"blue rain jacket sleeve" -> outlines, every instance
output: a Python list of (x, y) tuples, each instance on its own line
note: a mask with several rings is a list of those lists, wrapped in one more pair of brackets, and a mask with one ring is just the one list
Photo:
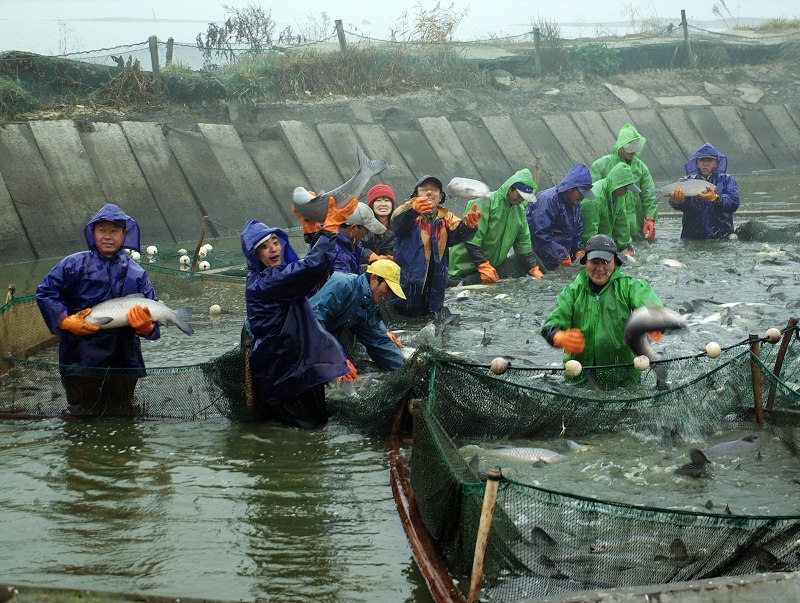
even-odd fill
[(318, 292), (309, 300), (315, 316), (327, 331), (335, 333), (343, 329), (349, 329), (358, 341), (366, 348), (368, 354), (378, 367), (384, 370), (397, 370), (403, 364), (404, 358), (396, 344), (389, 339), (386, 326), (383, 321), (378, 306), (373, 300), (368, 280), (368, 274), (356, 275), (335, 272)]
[[(122, 246), (132, 249), (139, 249), (139, 231), (135, 221), (114, 204), (106, 204), (85, 227), (85, 234), (89, 250), (73, 254), (59, 261), (41, 282), (36, 291), (37, 304), (50, 331), (59, 337), (59, 363), (63, 365), (120, 368), (144, 368), (139, 337), (132, 328), (103, 329), (87, 336), (78, 336), (58, 328), (61, 321), (69, 315), (111, 299), (138, 293), (149, 299), (156, 299), (155, 291), (144, 269), (121, 251), (111, 258), (105, 258), (96, 249), (93, 232), (94, 223), (106, 220), (126, 223), (126, 236)], [(154, 330), (146, 339), (154, 340), (160, 337), (160, 326), (155, 323)]]
[[(245, 224), (241, 236), (243, 252), (247, 260), (249, 271), (245, 292), (248, 322), (253, 338), (250, 360), (251, 374), (257, 400), (264, 401), (298, 395), (307, 389), (348, 373), (344, 352), (338, 341), (321, 326), (314, 316), (307, 298), (308, 292), (323, 284), (330, 274), (336, 251), (335, 241), (322, 235), (302, 260), (298, 259), (289, 242), (286, 233), (279, 229), (269, 227), (251, 219)], [(255, 245), (270, 233), (279, 237), (283, 248), (281, 265), (268, 269), (255, 258)]]
[(335, 240), (337, 251), (333, 266), (333, 271), (338, 272), (351, 273), (356, 275), (361, 274), (361, 259), (364, 251), (361, 243), (354, 244), (342, 234), (338, 233)]

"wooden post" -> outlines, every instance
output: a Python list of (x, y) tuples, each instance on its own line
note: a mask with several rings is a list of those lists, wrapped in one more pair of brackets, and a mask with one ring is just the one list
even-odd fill
[[(781, 342), (779, 350), (773, 370), (774, 375), (779, 378), (786, 352), (792, 336), (794, 335), (798, 322), (797, 318), (792, 317), (789, 320)], [(775, 382), (771, 382), (766, 408), (770, 410), (773, 408), (776, 388)]]
[(160, 72), (158, 50), (158, 41), (156, 36), (149, 36), (149, 46), (151, 59), (153, 79), (156, 91), (160, 91)]
[(204, 237), (206, 232), (209, 219), (209, 216), (204, 216), (199, 234), (197, 244), (192, 261), (190, 271), (192, 272), (196, 272), (198, 267), (199, 253), (201, 248), (203, 244)]
[(540, 173), (541, 161), (539, 157), (535, 157), (535, 164), (534, 181), (536, 184), (538, 189)]
[(477, 602), (482, 581), (485, 556), (495, 505), (499, 482), (502, 477), (502, 472), (498, 469), (488, 472), (475, 548), (468, 599), (469, 603)]
[(760, 426), (765, 425), (762, 398), (762, 383), (760, 367), (756, 359), (760, 356), (760, 346), (758, 334), (749, 334), (750, 348), (751, 352), (756, 358), (751, 359), (751, 365), (752, 385), (754, 397), (754, 406), (756, 423)]
[(169, 37), (166, 44), (166, 53), (165, 66), (169, 66), (172, 64), (174, 47), (174, 37)]
[(335, 25), (339, 42), (341, 52), (344, 53), (346, 52), (346, 48), (347, 46), (344, 32), (342, 22), (340, 19), (335, 20)]
[(684, 45), (686, 53), (687, 61), (687, 66), (690, 67), (694, 66), (695, 61), (690, 45), (688, 33), (688, 23), (686, 19), (685, 9), (681, 9), (681, 26), (683, 30), (684, 40)]
[(534, 46), (534, 59), (535, 71), (536, 75), (541, 75), (542, 70), (541, 65), (541, 39), (540, 32), (539, 28), (533, 28)]

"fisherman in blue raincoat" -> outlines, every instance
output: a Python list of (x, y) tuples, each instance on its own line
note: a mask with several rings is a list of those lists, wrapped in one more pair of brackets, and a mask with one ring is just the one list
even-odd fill
[[(101, 330), (99, 326), (85, 321), (92, 308), (103, 301), (138, 293), (149, 299), (156, 299), (155, 291), (144, 269), (121, 250), (126, 249), (140, 251), (139, 225), (115, 204), (106, 203), (83, 229), (89, 250), (72, 254), (58, 262), (42, 280), (36, 291), (36, 301), (44, 320), (51, 332), (59, 337), (59, 360), (62, 382), (66, 390), (68, 405), (67, 413), (76, 416), (97, 416), (103, 414), (131, 414), (133, 395), (137, 379), (145, 373), (139, 337), (155, 340), (160, 337), (159, 325), (153, 322), (148, 308), (137, 304), (128, 313), (128, 327)], [(98, 371), (86, 367), (135, 369), (130, 372), (98, 375)]]
[(401, 285), (407, 299), (392, 299), (394, 309), (401, 315), (421, 317), (438, 312), (443, 306), (449, 266), (449, 247), (469, 240), (475, 235), (480, 215), (474, 212), (462, 219), (440, 206), (446, 199), (441, 180), (427, 174), (418, 180), (409, 201), (397, 207), (392, 216), (390, 227), (397, 237), (394, 260), (401, 268)]
[(336, 252), (335, 238), (339, 227), (353, 211), (357, 202), (353, 200), (343, 208), (337, 208), (331, 197), (324, 226), (301, 218), (304, 234), (317, 239), (302, 261), (294, 252), (284, 231), (254, 220), (246, 221), (241, 234), (241, 246), (249, 269), (245, 292), (248, 329), (253, 339), (250, 355), (250, 370), (254, 391), (256, 413), (261, 417), (268, 417), (287, 425), (308, 429), (323, 425), (327, 422), (324, 386), (330, 380), (350, 374), (350, 368), (341, 345), (315, 319), (307, 295), (322, 285), (330, 277)]
[(574, 164), (565, 176), (556, 186), (539, 192), (536, 196), (536, 202), (528, 205), (526, 215), (534, 252), (544, 262), (547, 269), (551, 270), (559, 266), (571, 266), (584, 254), (582, 237), (584, 226), (580, 211), (580, 204), (583, 199), (596, 199), (592, 189), (592, 178), (588, 166), (581, 164)]
[(685, 164), (685, 171), (688, 178), (708, 181), (707, 190), (694, 197), (686, 197), (683, 190), (678, 188), (671, 193), (669, 202), (670, 206), (683, 213), (681, 239), (726, 239), (734, 232), (733, 215), (740, 205), (740, 199), (737, 181), (732, 175), (725, 173), (727, 168), (727, 158), (710, 144), (706, 143), (695, 152)]
[(365, 347), (368, 354), (375, 364), (381, 369), (391, 371), (399, 369), (405, 358), (399, 350), (402, 344), (386, 327), (380, 313), (379, 305), (394, 295), (401, 299), (406, 298), (400, 283), (401, 268), (394, 262), (386, 259), (378, 259), (368, 266), (364, 274), (358, 275), (335, 272), (318, 292), (309, 300), (314, 314), (324, 328), (334, 334), (346, 329)]
[(376, 236), (383, 235), (387, 229), (375, 216), (371, 208), (363, 202), (359, 202), (353, 212), (348, 218), (346, 223), (342, 224), (336, 237), (337, 252), (333, 268), (335, 272), (353, 273), (357, 275), (362, 273), (362, 257), (364, 253), (364, 246), (362, 242), (369, 234)]

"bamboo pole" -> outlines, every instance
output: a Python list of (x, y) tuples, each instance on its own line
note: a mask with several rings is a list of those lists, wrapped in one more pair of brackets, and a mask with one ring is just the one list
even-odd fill
[[(786, 352), (791, 338), (795, 332), (798, 322), (797, 318), (791, 317), (787, 323), (787, 326), (782, 339), (773, 370), (774, 375), (779, 378)], [(776, 390), (776, 386), (773, 381), (770, 386), (766, 408), (770, 410), (773, 408)]]
[(498, 469), (488, 472), (475, 548), (468, 599), (470, 603), (478, 601), (478, 596), (483, 578), (483, 571), (486, 551), (496, 500), (499, 483), (503, 473)]
[(751, 359), (751, 368), (752, 384), (754, 399), (754, 406), (756, 423), (760, 426), (764, 426), (765, 422), (764, 417), (762, 398), (762, 378), (760, 368), (757, 359), (760, 355), (760, 345), (758, 335), (754, 334), (749, 334), (750, 347), (750, 351), (756, 357)]
[(539, 180), (540, 176), (541, 163), (541, 160), (538, 156), (537, 158), (536, 156), (535, 161), (534, 181), (536, 184), (538, 189)]
[(191, 272), (196, 272), (198, 267), (199, 253), (201, 248), (203, 244), (204, 237), (206, 233), (208, 225), (209, 220), (209, 216), (204, 216), (202, 222), (195, 251), (193, 257), (190, 269)]

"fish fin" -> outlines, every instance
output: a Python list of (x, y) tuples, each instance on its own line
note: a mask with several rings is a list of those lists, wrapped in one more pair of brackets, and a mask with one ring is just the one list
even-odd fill
[(477, 454), (476, 454), (472, 456), (468, 462), (468, 467), (476, 474), (478, 473), (479, 469), (479, 458)]
[(370, 160), (363, 149), (359, 145), (357, 152), (359, 167), (364, 166), (372, 175), (376, 175), (382, 172), (386, 169), (386, 163), (382, 160)]
[(707, 456), (699, 449), (692, 449), (689, 454), (692, 464), (699, 467), (703, 467), (711, 463)]
[(194, 331), (188, 321), (191, 317), (192, 313), (192, 307), (184, 307), (176, 310), (176, 325), (180, 330), (188, 335), (192, 335)]
[(679, 538), (674, 538), (670, 544), (670, 558), (674, 560), (686, 560), (689, 556), (687, 547), (685, 543)]
[(113, 317), (97, 316), (91, 316), (91, 323), (98, 325), (104, 325), (109, 323), (113, 321)]
[(544, 530), (537, 526), (531, 529), (531, 539), (534, 544), (541, 545), (546, 545), (551, 546), (557, 544), (555, 540)]

